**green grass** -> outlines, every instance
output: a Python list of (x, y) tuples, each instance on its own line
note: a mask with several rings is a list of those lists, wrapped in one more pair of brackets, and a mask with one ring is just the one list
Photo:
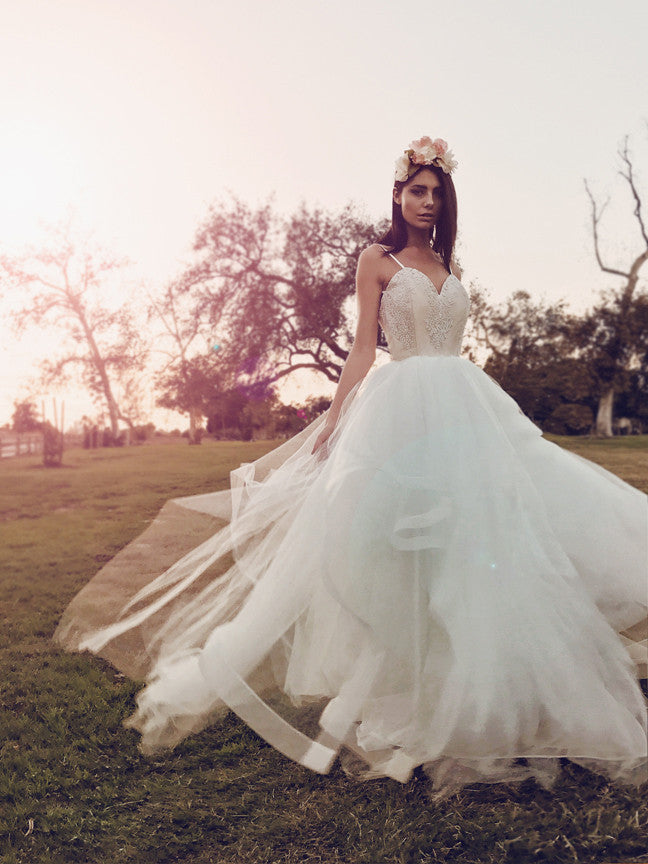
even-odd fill
[[(324, 778), (286, 761), (232, 716), (162, 756), (144, 758), (137, 749), (137, 734), (122, 727), (138, 687), (96, 657), (63, 654), (49, 641), (57, 621), (70, 599), (105, 561), (143, 529), (168, 498), (226, 487), (230, 469), (267, 451), (269, 443), (204, 443), (199, 448), (180, 443), (119, 450), (66, 452), (63, 468), (45, 470), (34, 456), (0, 462), (0, 614), (4, 622), (0, 639), (0, 861), (4, 864), (105, 864), (163, 862), (285, 864), (424, 864), (428, 862), (552, 862), (646, 861), (647, 809), (640, 791), (615, 786), (569, 763), (553, 794), (531, 783), (468, 789), (440, 806), (431, 803), (425, 778), (418, 774), (405, 786), (386, 779), (362, 783), (348, 779), (339, 766)], [(554, 439), (648, 491), (648, 436), (602, 442), (584, 439)]]
[(558, 443), (565, 448), (599, 464), (616, 474), (627, 482), (648, 493), (648, 435), (634, 436), (619, 436), (608, 439), (599, 439), (591, 437), (564, 437), (545, 435), (547, 439)]

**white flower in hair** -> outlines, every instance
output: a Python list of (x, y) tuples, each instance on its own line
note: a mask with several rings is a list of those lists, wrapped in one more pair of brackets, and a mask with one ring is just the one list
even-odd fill
[(402, 182), (406, 181), (408, 178), (408, 172), (411, 163), (408, 156), (404, 154), (396, 160), (395, 180)]
[(439, 158), (439, 162), (440, 166), (446, 173), (451, 173), (458, 166), (458, 162), (454, 157), (452, 151), (448, 150), (443, 156)]

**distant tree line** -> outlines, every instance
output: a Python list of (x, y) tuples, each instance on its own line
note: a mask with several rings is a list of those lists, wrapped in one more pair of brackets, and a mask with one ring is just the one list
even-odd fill
[[(42, 360), (43, 386), (70, 381), (88, 390), (107, 417), (111, 441), (118, 443), (120, 421), (134, 433), (146, 420), (141, 404), (152, 365), (157, 404), (186, 414), (190, 443), (199, 443), (202, 434), (238, 438), (290, 436), (328, 406), (328, 399), (314, 397), (299, 407), (281, 404), (277, 385), (301, 370), (310, 370), (329, 382), (337, 381), (352, 342), (356, 261), (360, 252), (385, 230), (385, 223), (374, 224), (351, 203), (335, 213), (303, 205), (287, 218), (277, 213), (269, 202), (253, 208), (233, 197), (213, 205), (195, 237), (192, 260), (183, 272), (158, 292), (148, 295), (146, 316), (138, 315), (131, 303), (109, 304), (109, 290), (124, 264), (87, 243), (75, 241), (69, 225), (57, 230), (49, 247), (17, 257), (0, 257), (3, 290), (20, 294), (24, 301), (13, 317), (18, 332), (34, 325), (56, 329), (61, 335), (61, 355)], [(629, 431), (648, 430), (648, 292), (639, 275), (648, 257), (648, 240), (640, 197), (627, 140), (618, 154), (639, 235), (637, 249), (625, 262), (610, 264), (601, 251), (602, 207), (589, 188), (594, 254), (601, 270), (622, 283), (601, 293), (593, 309), (580, 316), (569, 312), (564, 301), (548, 305), (521, 291), (496, 305), (479, 286), (471, 285), (472, 315), (465, 351), (514, 397), (524, 412), (547, 432), (613, 434), (613, 415), (631, 418)], [(17, 414), (14, 423), (30, 422), (27, 415)]]

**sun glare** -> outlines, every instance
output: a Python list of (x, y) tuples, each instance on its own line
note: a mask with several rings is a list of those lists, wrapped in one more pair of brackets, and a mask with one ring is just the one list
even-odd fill
[(64, 217), (69, 206), (78, 200), (83, 188), (83, 163), (69, 142), (67, 134), (61, 134), (60, 130), (24, 120), (7, 130), (0, 141), (0, 243), (25, 243), (31, 241), (35, 232), (43, 222), (55, 222)]

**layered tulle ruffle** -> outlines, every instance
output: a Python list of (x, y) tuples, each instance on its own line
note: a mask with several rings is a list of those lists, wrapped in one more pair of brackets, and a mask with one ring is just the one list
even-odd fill
[[(491, 378), (463, 357), (412, 357), (377, 368), (349, 397), (325, 458), (310, 455), (323, 417), (282, 447), (232, 473), (232, 491), (171, 502), (155, 525), (105, 568), (69, 608), (56, 636), (65, 647), (99, 652), (132, 676), (148, 676), (130, 724), (140, 730), (146, 751), (171, 746), (231, 708), (274, 746), (296, 761), (324, 773), (342, 749), (361, 759), (366, 776), (390, 776), (405, 782), (415, 765), (425, 765), (439, 790), (452, 791), (467, 783), (536, 778), (549, 786), (555, 777), (558, 757), (566, 757), (621, 781), (646, 780), (646, 704), (636, 679), (643, 671), (645, 643), (638, 629), (646, 619), (647, 497), (608, 472), (549, 443)], [(130, 603), (117, 621), (116, 598)]]

